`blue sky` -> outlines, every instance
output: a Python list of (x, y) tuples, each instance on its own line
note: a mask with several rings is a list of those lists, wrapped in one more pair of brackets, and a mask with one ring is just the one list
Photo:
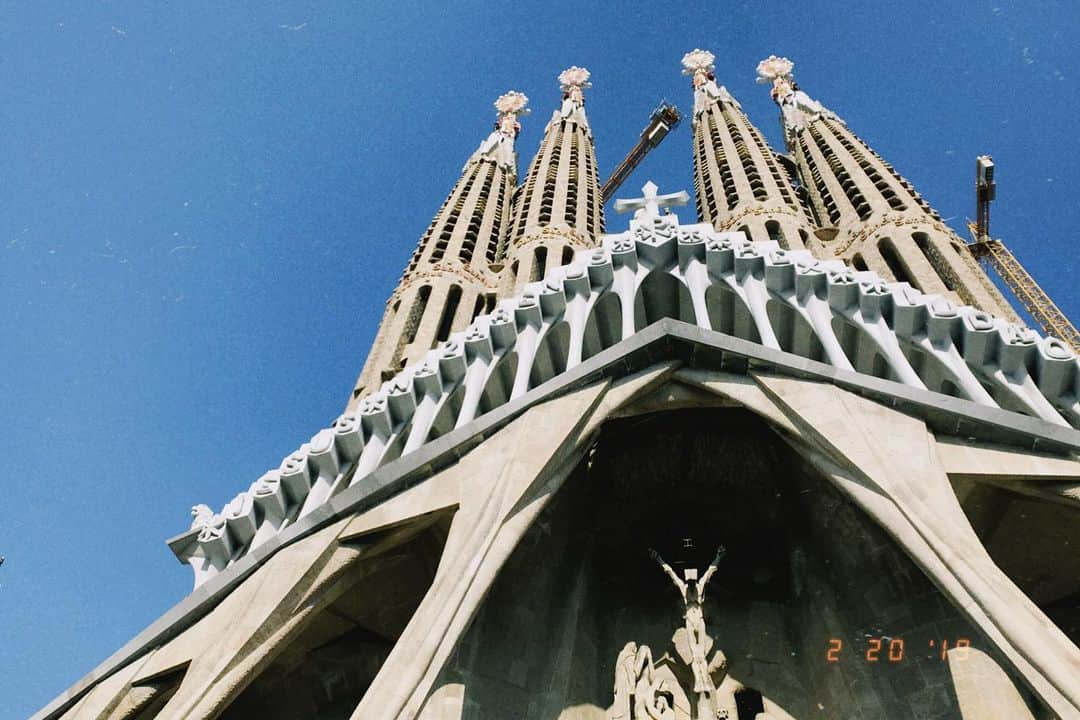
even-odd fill
[[(695, 46), (716, 52), (718, 76), (772, 141), (780, 142), (775, 108), (753, 75), (757, 61), (774, 52), (792, 57), (801, 86), (836, 112), (901, 171), (958, 230), (973, 212), (973, 157), (989, 151), (998, 163), (999, 192), (992, 225), (1070, 316), (1080, 318), (1075, 242), (1080, 206), (1073, 192), (1080, 102), (1080, 7), (1073, 2), (753, 3), (488, 3), (142, 2), (0, 0), (0, 419), (6, 468), (0, 539), (0, 717), (26, 717), (79, 678), (190, 591), (190, 573), (173, 559), (163, 540), (187, 528), (192, 503), (219, 507), (340, 413), (363, 361), (385, 302), (416, 242), (494, 117), (491, 101), (508, 89), (523, 90), (533, 102), (518, 144), (523, 171), (559, 95), (555, 75), (572, 63), (590, 68), (594, 86), (587, 96), (601, 173), (605, 177), (637, 139), (650, 111), (663, 96), (688, 110), (691, 96), (678, 59)], [(665, 192), (692, 188), (688, 122), (652, 154), (624, 188), (625, 196), (652, 177)], [(609, 228), (620, 229), (626, 220), (609, 212)]]

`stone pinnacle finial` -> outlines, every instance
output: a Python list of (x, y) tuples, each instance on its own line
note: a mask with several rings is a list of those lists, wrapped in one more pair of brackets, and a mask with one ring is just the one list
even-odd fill
[(738, 103), (723, 86), (719, 86), (716, 82), (714, 71), (715, 55), (709, 51), (700, 49), (694, 49), (684, 55), (682, 59), (683, 75), (689, 75), (693, 77), (692, 83), (694, 90), (694, 110), (693, 115), (695, 124), (699, 115), (712, 103), (721, 101), (729, 103), (739, 107)]
[(572, 66), (564, 71), (557, 77), (565, 98), (580, 106), (584, 106), (583, 90), (592, 86), (589, 80), (591, 74), (587, 69), (576, 66)]
[(757, 64), (757, 83), (772, 84), (771, 96), (779, 105), (794, 92), (794, 80), (792, 73), (795, 64), (787, 58), (771, 55)]
[(527, 96), (520, 92), (511, 90), (502, 95), (493, 103), (498, 113), (497, 128), (501, 135), (511, 139), (515, 138), (520, 130), (520, 124), (517, 119), (520, 116), (527, 115), (531, 111), (527, 108), (528, 100)]
[(780, 107), (785, 130), (791, 141), (791, 133), (799, 133), (810, 121), (823, 116), (839, 120), (835, 115), (798, 88), (792, 75), (794, 63), (787, 58), (771, 55), (757, 65), (757, 82), (764, 84), (772, 83), (771, 96)]
[(713, 78), (715, 57), (713, 53), (700, 49), (695, 49), (682, 56), (683, 75), (693, 75), (693, 85), (695, 89), (699, 89)]

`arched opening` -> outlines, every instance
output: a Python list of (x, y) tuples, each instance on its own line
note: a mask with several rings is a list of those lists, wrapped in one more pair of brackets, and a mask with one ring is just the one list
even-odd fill
[(844, 353), (856, 371), (862, 373), (885, 379), (896, 380), (897, 378), (887, 359), (881, 352), (875, 340), (863, 330), (857, 326), (840, 317), (834, 317), (831, 324), (834, 333)]
[(450, 333), (453, 327), (456, 314), (462, 295), (462, 287), (456, 284), (452, 284), (448, 292), (447, 297), (439, 323), (436, 335), (432, 344), (432, 348), (448, 339)]
[(474, 304), (473, 310), (470, 317), (470, 322), (474, 321), (484, 310), (485, 299), (483, 294), (478, 294)]
[[(525, 718), (603, 718), (613, 705), (616, 662), (629, 643), (649, 649), (656, 671), (672, 673), (682, 696), (692, 698), (693, 676), (679, 649), (685, 608), (678, 590), (649, 554), (653, 548), (680, 578), (685, 570), (705, 571), (720, 544), (726, 548), (701, 604), (710, 650), (725, 654), (730, 720), (753, 720), (763, 711), (778, 717), (806, 718), (821, 714), (821, 707), (842, 708), (836, 718), (862, 711), (873, 717), (916, 718), (930, 695), (944, 717), (958, 713), (948, 664), (927, 650), (930, 638), (964, 638), (980, 650), (991, 645), (914, 564), (892, 537), (753, 414), (739, 408), (637, 414), (605, 423), (595, 442), (514, 549), (434, 685), (464, 683), (464, 720), (497, 716), (507, 705), (529, 709), (516, 715)], [(905, 662), (866, 662), (870, 634), (895, 634), (908, 642)], [(527, 621), (545, 629), (523, 644), (511, 630)], [(904, 600), (888, 628), (882, 626), (883, 603), (896, 597)], [(831, 638), (843, 638), (843, 650), (837, 662), (826, 661)], [(692, 717), (692, 709), (686, 705), (671, 717)], [(574, 669), (553, 680), (551, 667)]]
[(675, 318), (691, 324), (696, 324), (692, 301), (689, 291), (681, 281), (669, 273), (661, 270), (655, 270), (647, 275), (640, 285), (635, 298), (635, 329), (640, 330), (663, 318)]
[(778, 300), (771, 299), (767, 302), (766, 307), (768, 318), (781, 349), (813, 360), (821, 361), (825, 360), (824, 348), (809, 322), (793, 308)]
[(890, 238), (883, 238), (878, 243), (878, 250), (893, 276), (899, 282), (906, 282), (915, 289), (922, 290), (921, 286), (908, 268), (906, 264), (900, 256), (894, 244)]
[(570, 332), (569, 324), (560, 322), (553, 326), (546, 332), (537, 349), (530, 372), (529, 388), (531, 389), (560, 374), (566, 369), (569, 348)]
[[(419, 290), (413, 304), (406, 322), (403, 333), (403, 344), (408, 345), (414, 341), (419, 327), (425, 312), (426, 308), (431, 292), (431, 285), (424, 285)], [(393, 363), (396, 364), (397, 358)]]
[(852, 257), (852, 261), (851, 263), (853, 268), (858, 271), (866, 271), (869, 269), (865, 260), (861, 253), (857, 253)]
[(543, 279), (546, 271), (547, 255), (547, 249), (543, 244), (534, 249), (533, 257), (533, 261), (530, 278), (530, 282), (535, 282)]
[(454, 429), (461, 410), (464, 398), (464, 385), (460, 384), (444, 398), (428, 431), (427, 441), (430, 442)]
[(218, 717), (222, 720), (244, 720), (255, 717), (270, 720), (324, 719), (343, 720), (351, 716), (431, 585), (448, 535), (453, 511), (439, 511), (394, 527), (356, 538), (366, 549), (320, 591), (312, 602), (323, 605), (289, 641), (286, 650), (277, 655)]
[(955, 291), (957, 287), (955, 274), (938, 248), (931, 243), (929, 235), (922, 232), (912, 233), (912, 239), (948, 291)]
[(514, 352), (509, 352), (500, 359), (490, 373), (480, 398), (476, 415), (478, 417), (499, 407), (509, 400), (516, 375), (518, 362), (518, 355)]
[(590, 313), (585, 326), (581, 359), (585, 360), (620, 341), (622, 329), (622, 310), (618, 297), (613, 291), (604, 294), (597, 300)]
[(718, 282), (709, 286), (706, 291), (705, 298), (710, 326), (712, 330), (755, 342), (760, 342), (760, 336), (752, 315), (740, 297), (729, 287), (724, 283)]
[(777, 242), (783, 247), (787, 248), (787, 244), (780, 223), (774, 220), (770, 220), (765, 223), (765, 225), (769, 240)]
[(574, 249), (570, 246), (565, 246), (562, 252), (561, 265), (564, 266), (569, 264), (573, 261), (574, 255)]

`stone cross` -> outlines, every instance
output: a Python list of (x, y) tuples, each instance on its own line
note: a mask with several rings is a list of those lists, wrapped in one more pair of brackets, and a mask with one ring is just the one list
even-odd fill
[(617, 213), (623, 213), (633, 210), (644, 210), (644, 218), (660, 217), (659, 209), (662, 207), (681, 206), (688, 204), (689, 196), (686, 191), (662, 195), (657, 194), (658, 186), (649, 180), (642, 188), (643, 197), (629, 200), (620, 199), (615, 202), (614, 207)]

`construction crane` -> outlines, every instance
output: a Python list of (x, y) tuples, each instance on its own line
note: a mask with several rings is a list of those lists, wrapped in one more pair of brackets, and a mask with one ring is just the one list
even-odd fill
[(990, 267), (999, 275), (1044, 334), (1059, 338), (1080, 353), (1080, 332), (1038, 284), (1001, 240), (993, 239), (989, 235), (990, 203), (995, 197), (994, 164), (990, 155), (977, 156), (977, 169), (976, 186), (977, 208), (976, 221), (967, 223), (973, 239), (967, 246), (974, 257)]
[(602, 201), (606, 203), (629, 176), (646, 155), (662, 141), (680, 122), (681, 116), (676, 107), (663, 101), (652, 113), (648, 124), (641, 134), (639, 141), (616, 168), (601, 188)]

